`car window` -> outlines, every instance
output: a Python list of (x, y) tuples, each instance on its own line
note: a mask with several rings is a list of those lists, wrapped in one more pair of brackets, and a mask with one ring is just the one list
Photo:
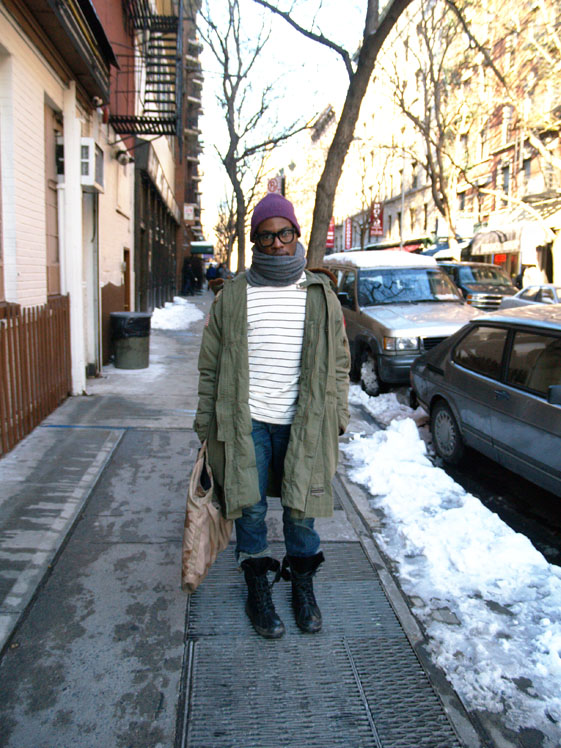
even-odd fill
[(361, 270), (358, 283), (358, 295), (360, 307), (367, 306), (400, 303), (410, 303), (444, 301), (459, 301), (460, 297), (456, 288), (445, 273), (439, 268), (415, 267), (417, 268), (381, 268)]
[(441, 267), (447, 274), (452, 280), (454, 280), (455, 272), (453, 267), (445, 266), (446, 265), (441, 265)]
[(355, 281), (356, 275), (355, 271), (348, 271), (343, 274), (339, 284), (339, 292), (347, 295), (347, 300), (341, 299), (341, 304), (348, 308), (355, 309)]
[(547, 396), (548, 386), (561, 384), (561, 338), (555, 338), (550, 336), (520, 331), (515, 333), (507, 374), (507, 382), (512, 385), (524, 387)]
[(507, 329), (479, 326), (471, 330), (459, 343), (454, 350), (453, 360), (465, 368), (496, 379), (500, 378), (504, 346), (507, 336)]
[(343, 277), (344, 275), (344, 271), (340, 269), (335, 271), (337, 286), (339, 288)]
[(518, 294), (519, 297), (528, 300), (536, 300), (540, 293), (540, 286), (535, 286), (533, 287), (529, 287)]
[(459, 278), (462, 283), (484, 283), (498, 285), (512, 285), (509, 278), (501, 269), (491, 266), (478, 267), (476, 266), (463, 266), (459, 268)]
[(542, 288), (541, 291), (540, 300), (545, 303), (555, 303), (556, 300), (552, 288)]

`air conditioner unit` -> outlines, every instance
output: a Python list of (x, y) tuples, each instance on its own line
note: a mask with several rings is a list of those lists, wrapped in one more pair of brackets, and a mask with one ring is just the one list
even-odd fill
[[(81, 138), (80, 147), (80, 179), (83, 190), (87, 192), (104, 192), (104, 168), (103, 151), (93, 138)], [(57, 136), (56, 141), (56, 164), (57, 178), (59, 182), (65, 182), (65, 166), (63, 136)]]
[(80, 162), (81, 184), (84, 191), (89, 192), (104, 192), (104, 166), (103, 151), (93, 138), (81, 138), (80, 153)]

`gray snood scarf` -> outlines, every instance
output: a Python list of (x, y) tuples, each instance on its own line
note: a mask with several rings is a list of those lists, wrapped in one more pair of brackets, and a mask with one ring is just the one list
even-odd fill
[(303, 245), (298, 241), (295, 254), (291, 256), (287, 255), (281, 256), (268, 255), (258, 250), (256, 246), (253, 247), (252, 264), (246, 272), (247, 283), (252, 286), (285, 286), (295, 283), (301, 276), (306, 264), (306, 259)]

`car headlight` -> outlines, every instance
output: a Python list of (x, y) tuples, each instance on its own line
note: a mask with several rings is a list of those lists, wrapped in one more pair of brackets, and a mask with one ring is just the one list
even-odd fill
[(481, 298), (481, 294), (473, 293), (468, 293), (466, 299), (466, 300), (468, 304), (472, 304), (476, 301)]
[(415, 337), (384, 337), (383, 343), (385, 351), (406, 352), (419, 350), (419, 338)]

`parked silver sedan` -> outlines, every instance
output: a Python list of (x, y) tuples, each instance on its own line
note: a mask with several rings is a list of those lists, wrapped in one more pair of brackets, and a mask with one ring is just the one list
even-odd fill
[(531, 285), (521, 290), (513, 296), (503, 298), (499, 307), (499, 309), (518, 307), (535, 304), (554, 304), (561, 303), (561, 286), (552, 284), (542, 284), (540, 285)]
[(435, 450), (445, 462), (456, 464), (462, 459), (465, 444), (481, 452), (502, 465), (561, 497), (561, 304), (513, 308), (477, 318), (435, 348), (416, 359), (411, 368), (411, 382), (416, 399), (429, 413)]

